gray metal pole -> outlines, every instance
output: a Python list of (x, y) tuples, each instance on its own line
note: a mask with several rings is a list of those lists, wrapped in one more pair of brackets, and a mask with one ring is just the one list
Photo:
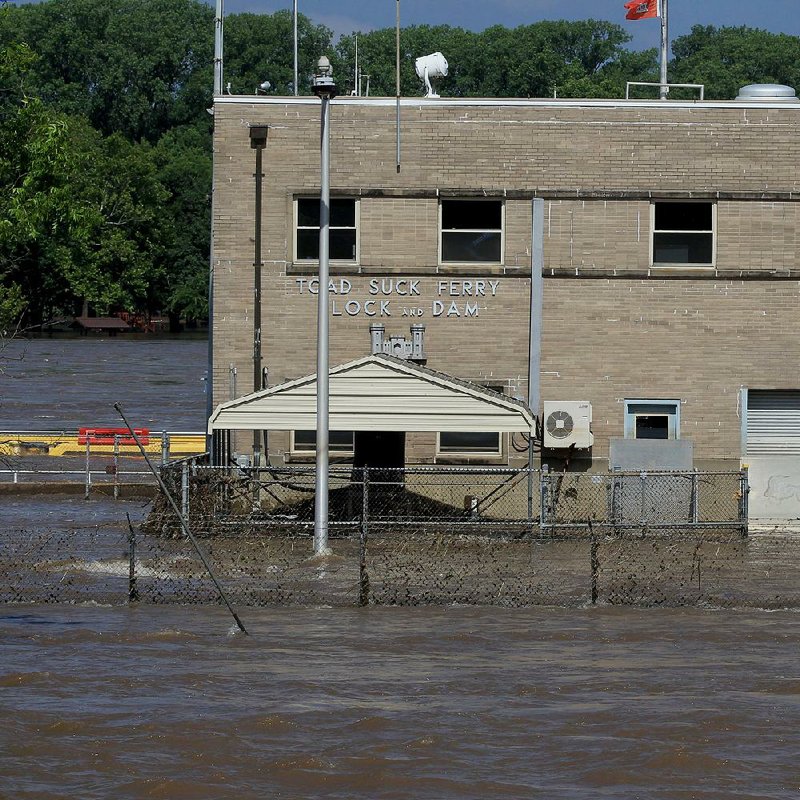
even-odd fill
[(293, 92), (294, 96), (298, 96), (298, 4), (297, 0), (293, 0), (293, 44), (294, 62), (293, 85)]
[(314, 550), (317, 555), (329, 554), (328, 541), (329, 420), (329, 232), (330, 210), (330, 139), (329, 132), (330, 110), (330, 97), (321, 95), (321, 175), (320, 220), (317, 352), (316, 467)]
[(216, 0), (215, 25), (214, 56), (214, 74), (213, 91), (214, 97), (221, 95), (223, 86), (223, 35), (224, 13), (224, 0)]
[(543, 247), (544, 225), (544, 200), (540, 198), (532, 199), (531, 259), (530, 335), (529, 346), (528, 406), (538, 419), (541, 403), (540, 390), (541, 350), (543, 300)]
[[(206, 421), (210, 418), (213, 411), (213, 359), (214, 343), (213, 306), (214, 284), (214, 248), (215, 164), (214, 148), (212, 145), (211, 225), (210, 238), (208, 286), (208, 337), (206, 387)], [(224, 0), (216, 0), (215, 27), (213, 91), (214, 98), (222, 94), (223, 68), (223, 52)], [(214, 458), (213, 435), (207, 433), (206, 442), (210, 463), (214, 465)]]
[[(544, 220), (544, 200), (540, 198), (532, 198), (531, 256), (531, 284), (529, 334), (529, 362), (528, 405), (538, 423), (540, 412), (541, 331), (541, 321), (543, 305), (543, 242)], [(530, 435), (528, 453), (528, 513), (529, 521), (533, 516), (533, 502), (534, 434)]]
[(660, 99), (666, 100), (668, 95), (667, 78), (668, 37), (668, 0), (661, 0), (661, 37), (660, 60)]
[(400, 0), (396, 0), (396, 171), (400, 174), (401, 166), (401, 145), (400, 122)]

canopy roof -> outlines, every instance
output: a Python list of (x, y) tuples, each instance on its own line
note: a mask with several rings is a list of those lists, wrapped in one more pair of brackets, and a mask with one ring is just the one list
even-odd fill
[[(369, 356), (332, 368), (329, 374), (329, 426), (330, 430), (389, 431), (530, 432), (534, 430), (534, 419), (525, 403), (475, 384), (390, 356), (381, 354)], [(316, 428), (316, 378), (314, 374), (218, 405), (208, 422), (208, 430), (312, 430)]]

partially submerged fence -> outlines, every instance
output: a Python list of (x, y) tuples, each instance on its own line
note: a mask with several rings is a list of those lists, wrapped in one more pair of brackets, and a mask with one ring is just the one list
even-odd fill
[[(746, 536), (746, 475), (739, 473), (560, 474), (510, 470), (420, 468), (398, 471), (331, 469), (331, 557), (313, 557), (314, 469), (286, 468), (252, 471), (211, 469), (187, 462), (165, 470), (171, 492), (229, 598), (237, 605), (337, 605), (463, 603), (514, 606), (611, 604), (800, 607), (800, 538), (792, 535)], [(173, 509), (158, 501), (141, 527), (123, 525), (110, 529), (41, 529), (0, 533), (0, 602), (120, 602), (130, 597), (142, 602), (219, 603), (214, 584), (184, 536)]]

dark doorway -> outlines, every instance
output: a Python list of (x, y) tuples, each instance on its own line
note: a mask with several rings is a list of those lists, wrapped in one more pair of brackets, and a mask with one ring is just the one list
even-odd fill
[(355, 431), (354, 436), (354, 456), (355, 480), (361, 480), (361, 467), (368, 467), (369, 495), (370, 513), (376, 517), (399, 514), (404, 503), (405, 489), (405, 432), (383, 431)]
[(363, 467), (393, 469), (402, 469), (405, 465), (405, 432), (399, 431), (355, 431), (354, 436), (354, 467), (358, 468)]

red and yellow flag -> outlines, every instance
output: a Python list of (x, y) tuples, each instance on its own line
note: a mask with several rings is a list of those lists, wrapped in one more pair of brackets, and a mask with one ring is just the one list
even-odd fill
[(632, 20), (661, 17), (660, 0), (631, 0), (623, 5), (627, 10), (626, 19)]

